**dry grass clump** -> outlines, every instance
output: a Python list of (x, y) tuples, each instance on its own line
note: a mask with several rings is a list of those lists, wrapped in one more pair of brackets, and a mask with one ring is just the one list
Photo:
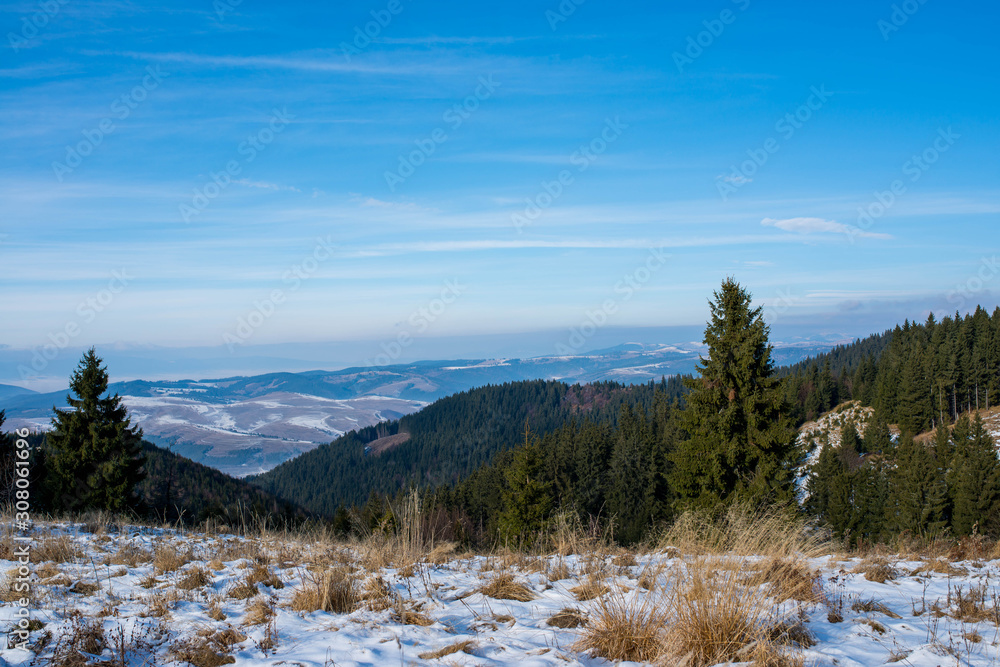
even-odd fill
[(916, 576), (922, 574), (936, 573), (951, 576), (963, 576), (968, 573), (965, 569), (954, 566), (946, 560), (940, 559), (935, 560), (925, 563), (910, 572), (910, 576)]
[(826, 544), (815, 532), (810, 532), (804, 522), (777, 508), (756, 510), (746, 505), (734, 504), (721, 513), (714, 514), (692, 511), (683, 513), (659, 540), (657, 551), (664, 552), (673, 548), (684, 554), (697, 555), (719, 555), (746, 556), (760, 555), (780, 558), (800, 556), (818, 556), (829, 549)]
[(265, 564), (258, 563), (247, 575), (246, 581), (251, 584), (255, 584), (259, 583), (274, 589), (280, 589), (284, 588), (284, 584), (275, 572), (274, 572)]
[(246, 600), (257, 596), (260, 592), (256, 585), (244, 579), (238, 582), (227, 590), (227, 596), (234, 599), (242, 600)]
[[(575, 650), (588, 652), (597, 657), (602, 657), (614, 662), (628, 661), (649, 662), (659, 658), (664, 651), (664, 627), (669, 620), (665, 609), (653, 595), (634, 595), (627, 598), (620, 590), (612, 594), (601, 597), (584, 633), (574, 646)], [(553, 625), (553, 619), (568, 611), (564, 610), (548, 621)], [(570, 622), (570, 613), (564, 619)]]
[(93, 594), (101, 589), (100, 584), (78, 580), (68, 589), (70, 592), (85, 596), (88, 596)]
[(949, 592), (949, 603), (951, 607), (951, 616), (956, 619), (968, 623), (975, 623), (983, 621), (991, 621), (1000, 627), (1000, 599), (994, 591), (992, 595), (993, 608), (987, 607), (988, 589), (987, 583), (976, 586), (971, 585), (966, 589), (959, 585), (954, 592)]
[(857, 574), (863, 574), (866, 580), (877, 583), (884, 583), (896, 579), (898, 575), (897, 571), (886, 558), (879, 556), (874, 556), (865, 559), (851, 570)]
[(246, 605), (246, 614), (243, 621), (243, 625), (248, 626), (257, 625), (261, 625), (268, 622), (276, 616), (273, 600), (260, 596), (253, 599)]
[(32, 592), (30, 588), (26, 591), (21, 591), (17, 589), (23, 586), (18, 586), (18, 569), (14, 568), (7, 573), (3, 578), (0, 578), (0, 601), (7, 602), (15, 602), (22, 599), (32, 599)]
[(161, 574), (176, 571), (193, 560), (193, 554), (190, 550), (183, 552), (175, 545), (171, 543), (160, 543), (155, 549), (153, 557), (153, 563), (155, 571)]
[(669, 612), (669, 625), (666, 629), (665, 643), (668, 653), (678, 660), (687, 659), (692, 667), (748, 659), (747, 650), (761, 651), (756, 646), (767, 643), (770, 630), (777, 623), (774, 604), (760, 585), (754, 585), (754, 576), (742, 567), (727, 567), (718, 557), (698, 560), (673, 570), (668, 602)]
[(612, 564), (617, 567), (622, 568), (633, 567), (639, 565), (634, 554), (630, 552), (625, 552), (617, 554), (612, 560)]
[(440, 542), (426, 555), (426, 561), (437, 565), (441, 565), (453, 559), (457, 548), (457, 544), (450, 542)]
[(183, 590), (192, 590), (209, 584), (212, 580), (211, 574), (204, 568), (200, 566), (196, 566), (188, 571), (182, 579), (176, 584), (176, 588)]
[(369, 609), (376, 612), (382, 611), (394, 605), (394, 594), (385, 580), (382, 576), (376, 576), (367, 580), (359, 599), (364, 602)]
[(551, 626), (566, 629), (576, 628), (586, 624), (586, 617), (583, 612), (577, 609), (568, 607), (562, 609), (547, 620), (547, 624)]
[(769, 584), (769, 592), (779, 603), (790, 599), (805, 602), (818, 602), (820, 598), (819, 590), (820, 574), (816, 571), (810, 569), (804, 563), (790, 558), (775, 558), (771, 557), (765, 562), (758, 572), (753, 575), (753, 581), (758, 584)]
[(493, 599), (513, 600), (523, 602), (534, 600), (537, 596), (526, 585), (516, 580), (512, 573), (504, 571), (497, 571), (488, 582), (475, 591)]
[(321, 611), (345, 614), (355, 611), (359, 603), (359, 595), (356, 581), (345, 567), (337, 567), (318, 573), (311, 573), (301, 587), (295, 591), (291, 604), (292, 610), (307, 612)]
[(583, 583), (568, 590), (575, 595), (577, 600), (582, 602), (591, 600), (599, 597), (609, 592), (610, 588), (604, 584), (602, 580), (593, 576), (588, 576)]
[(34, 545), (30, 552), (30, 560), (34, 563), (52, 562), (57, 563), (74, 562), (85, 554), (76, 546), (69, 535), (60, 535), (47, 537)]
[(107, 644), (102, 621), (98, 619), (87, 619), (79, 615), (73, 617), (69, 631), (60, 636), (54, 648), (51, 664), (61, 667), (84, 667), (91, 664), (84, 654), (99, 655), (103, 652)]
[(136, 568), (139, 564), (148, 562), (153, 559), (153, 554), (133, 543), (125, 543), (119, 547), (115, 553), (105, 558), (103, 563), (111, 565), (123, 565), (132, 568)]
[(872, 599), (862, 601), (860, 600), (852, 603), (851, 610), (862, 613), (880, 613), (894, 619), (901, 619), (900, 615), (894, 612), (882, 603)]
[(417, 602), (410, 600), (405, 601), (401, 598), (397, 598), (394, 611), (391, 616), (393, 621), (406, 625), (415, 625), (425, 627), (433, 624), (434, 620), (422, 612), (423, 603)]
[(176, 642), (170, 649), (171, 655), (179, 662), (189, 663), (195, 667), (219, 667), (237, 662), (229, 653), (234, 645), (246, 640), (245, 636), (231, 628), (220, 631), (205, 630), (199, 633), (197, 637), (189, 638)]
[(461, 652), (471, 654), (475, 646), (474, 642), (470, 640), (465, 640), (444, 647), (435, 651), (425, 652), (418, 655), (421, 660), (430, 660), (440, 658), (454, 653)]
[(569, 568), (564, 561), (560, 559), (557, 563), (548, 570), (547, 575), (549, 581), (560, 581), (569, 578), (572, 574)]

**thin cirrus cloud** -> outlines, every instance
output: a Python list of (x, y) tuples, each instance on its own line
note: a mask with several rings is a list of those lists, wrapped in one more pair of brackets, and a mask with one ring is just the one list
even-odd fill
[(894, 238), (890, 235), (883, 233), (868, 232), (854, 226), (832, 220), (814, 217), (800, 217), (781, 219), (768, 218), (761, 220), (762, 225), (775, 227), (782, 230), (805, 235), (826, 234), (843, 234), (851, 238), (855, 237), (887, 240)]

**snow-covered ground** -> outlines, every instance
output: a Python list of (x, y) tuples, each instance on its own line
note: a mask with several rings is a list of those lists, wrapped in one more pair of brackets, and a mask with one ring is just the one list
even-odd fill
[[(81, 525), (46, 524), (36, 526), (32, 536), (30, 627), (27, 648), (15, 648), (18, 637), (10, 633), (0, 664), (131, 665), (160, 664), (321, 666), (439, 664), (462, 665), (601, 665), (609, 662), (580, 651), (575, 645), (593, 623), (602, 599), (614, 595), (653, 600), (670, 593), (671, 571), (692, 558), (676, 552), (631, 555), (623, 551), (564, 556), (460, 556), (436, 553), (408, 565), (387, 565), (377, 552), (329, 543), (185, 533), (159, 528), (121, 526), (86, 532)], [(809, 665), (872, 666), (894, 662), (915, 667), (998, 664), (999, 560), (889, 559), (879, 562), (833, 556), (800, 559), (800, 564), (815, 571), (810, 601), (774, 603), (773, 613), (785, 616), (808, 631), (786, 650)], [(333, 572), (355, 583), (359, 599), (349, 614), (309, 609), (308, 595)], [(17, 580), (16, 543), (9, 533), (3, 537), (0, 572), (4, 572), (0, 626), (5, 632), (18, 624), (18, 593), (9, 592)], [(526, 586), (528, 601), (489, 597), (479, 589), (504, 575)], [(563, 609), (575, 609), (586, 622), (578, 627), (554, 627), (549, 620)], [(574, 589), (589, 578), (601, 596), (591, 599)], [(740, 561), (753, 570), (755, 558)]]

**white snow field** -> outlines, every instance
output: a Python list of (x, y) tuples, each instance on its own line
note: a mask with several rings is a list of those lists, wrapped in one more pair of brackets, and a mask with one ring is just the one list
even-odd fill
[[(156, 665), (321, 666), (438, 664), (447, 665), (610, 665), (576, 643), (600, 623), (601, 609), (623, 599), (635, 615), (658, 607), (676, 591), (677, 574), (699, 558), (673, 549), (647, 554), (608, 549), (564, 556), (462, 555), (443, 547), (403, 564), (389, 549), (265, 536), (254, 538), (125, 525), (87, 527), (81, 524), (41, 523), (32, 528), (28, 635), (22, 647), (16, 632), (20, 608), (15, 532), (2, 537), (0, 627), (9, 637), (0, 650), (0, 665)], [(785, 628), (778, 640), (780, 661), (729, 664), (876, 666), (998, 665), (999, 567), (996, 550), (974, 559), (967, 550), (952, 557), (860, 558), (833, 555), (789, 560), (808, 576), (795, 592), (795, 577), (770, 578), (774, 558), (715, 556), (707, 582), (735, 571), (756, 599), (767, 601), (758, 622)], [(480, 589), (498, 581), (523, 600), (491, 598)], [(678, 621), (667, 612), (653, 634), (668, 630)], [(560, 624), (579, 627), (554, 627), (549, 620), (567, 608)], [(658, 664), (682, 664), (678, 659), (660, 658)]]

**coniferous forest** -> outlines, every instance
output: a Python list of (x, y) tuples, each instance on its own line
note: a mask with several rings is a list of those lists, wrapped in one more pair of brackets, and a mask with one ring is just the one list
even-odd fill
[[(852, 543), (886, 540), (903, 532), (926, 536), (1000, 532), (1000, 471), (995, 444), (980, 420), (967, 413), (999, 403), (1000, 309), (901, 325), (786, 368), (771, 366), (767, 328), (746, 291), (728, 280), (716, 295), (705, 339), (712, 352), (698, 368), (698, 375), (636, 386), (605, 383), (582, 387), (542, 381), (481, 388), (445, 399), (401, 420), (352, 433), (250, 481), (322, 515), (335, 516), (338, 529), (367, 531), (392, 520), (391, 506), (410, 488), (423, 488), (426, 519), (439, 534), (470, 541), (529, 541), (555, 520), (570, 520), (613, 534), (622, 544), (640, 540), (687, 508), (713, 509), (734, 502), (796, 506), (816, 521)], [(846, 426), (839, 447), (813, 442), (815, 465), (810, 464), (808, 447), (796, 442), (796, 427), (851, 399), (874, 410), (867, 423)], [(376, 445), (381, 438), (405, 433), (409, 438), (384, 452)], [(793, 478), (804, 471), (815, 473), (800, 489)]]

